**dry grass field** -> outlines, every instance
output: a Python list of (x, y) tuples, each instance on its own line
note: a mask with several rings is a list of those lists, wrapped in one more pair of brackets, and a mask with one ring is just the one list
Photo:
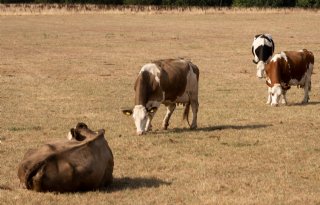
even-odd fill
[[(0, 204), (69, 204), (173, 204), (300, 204), (320, 205), (320, 68), (318, 63), (320, 58), (320, 11), (286, 10), (230, 10), (206, 12), (196, 11), (152, 13), (148, 12), (123, 12), (35, 13), (23, 14), (0, 11)], [(48, 142), (66, 138), (67, 132), (80, 121), (85, 122), (93, 129), (105, 128), (107, 139), (115, 157), (114, 184), (104, 190), (81, 193), (36, 193), (22, 188), (17, 177), (17, 166), (26, 151)], [(166, 109), (162, 106), (153, 120), (154, 131), (144, 136), (136, 136), (133, 119), (120, 113), (120, 107), (133, 105), (133, 87), (136, 76), (143, 64), (156, 58), (187, 57), (200, 67), (200, 108), (198, 118), (198, 129), (194, 131), (189, 130), (186, 122), (182, 121), (182, 106), (176, 110), (171, 120), (170, 129), (166, 131), (161, 130), (161, 124)], [(251, 45), (254, 35), (265, 32), (272, 33), (276, 44), (276, 51), (308, 49), (314, 52), (316, 62), (312, 79), (312, 90), (310, 104), (300, 105), (304, 91), (293, 86), (288, 93), (289, 106), (271, 107), (266, 105), (267, 87), (264, 81), (257, 79), (255, 66), (252, 62)]]

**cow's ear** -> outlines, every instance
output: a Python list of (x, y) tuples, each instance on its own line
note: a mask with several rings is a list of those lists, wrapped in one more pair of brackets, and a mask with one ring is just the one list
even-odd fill
[(122, 113), (128, 116), (132, 115), (133, 111), (132, 109), (122, 109)]
[(157, 111), (158, 107), (153, 107), (149, 109), (148, 108), (148, 113), (155, 113)]
[(98, 129), (97, 136), (102, 136), (100, 135), (104, 136), (105, 132), (105, 129), (100, 129), (99, 131)]
[(67, 139), (70, 140), (74, 139), (75, 137), (75, 129), (73, 128), (71, 128), (67, 136)]

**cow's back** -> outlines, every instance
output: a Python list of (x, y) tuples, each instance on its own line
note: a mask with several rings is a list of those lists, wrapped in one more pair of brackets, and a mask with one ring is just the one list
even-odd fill
[(287, 64), (284, 70), (282, 71), (286, 73), (281, 74), (285, 77), (286, 75), (286, 79), (282, 79), (287, 83), (289, 79), (295, 79), (299, 81), (300, 81), (303, 76), (305, 75), (309, 68), (309, 63), (314, 64), (314, 58), (313, 53), (305, 49), (304, 49), (300, 51), (285, 51), (284, 53), (286, 54), (287, 58)]
[(168, 59), (166, 60), (162, 60), (154, 61), (153, 63), (157, 65), (160, 69), (160, 85), (163, 92), (165, 92), (165, 96), (166, 100), (174, 101), (177, 97), (183, 95), (185, 92), (187, 84), (188, 79), (187, 77), (189, 73), (190, 69), (190, 65), (192, 65), (191, 67), (197, 75), (197, 79), (198, 79), (199, 73), (199, 69), (194, 65), (190, 62), (182, 59)]

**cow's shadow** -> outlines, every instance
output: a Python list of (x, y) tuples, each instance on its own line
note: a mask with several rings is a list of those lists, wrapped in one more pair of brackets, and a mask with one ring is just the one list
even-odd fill
[(166, 130), (161, 130), (153, 131), (150, 133), (155, 134), (164, 134), (170, 132), (178, 133), (189, 132), (200, 132), (198, 131), (209, 132), (223, 130), (232, 129), (236, 130), (253, 129), (258, 129), (265, 128), (273, 126), (272, 124), (249, 124), (247, 125), (218, 125), (202, 127), (198, 127), (197, 129), (181, 128), (174, 128)]
[(208, 132), (212, 131), (221, 130), (233, 129), (236, 130), (253, 129), (259, 129), (269, 127), (273, 125), (271, 124), (250, 124), (246, 125), (219, 125), (213, 126), (201, 127), (196, 130)]
[(111, 192), (115, 192), (129, 189), (150, 188), (156, 188), (161, 186), (164, 185), (168, 186), (172, 184), (172, 182), (165, 181), (154, 177), (147, 178), (141, 177), (137, 177), (133, 178), (129, 177), (125, 177), (123, 178), (114, 178), (113, 183), (108, 186), (102, 190), (101, 191)]
[(297, 102), (293, 103), (289, 103), (285, 106), (307, 106), (310, 105), (308, 106), (312, 105), (316, 105), (320, 104), (320, 102), (318, 101), (315, 101), (306, 103)]

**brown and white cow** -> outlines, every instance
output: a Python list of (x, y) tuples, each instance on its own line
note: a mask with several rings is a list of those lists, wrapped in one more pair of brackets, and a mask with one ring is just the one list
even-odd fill
[(184, 115), (184, 119), (188, 119), (189, 110), (191, 105), (193, 116), (192, 122), (190, 126), (191, 130), (197, 128), (197, 114), (199, 105), (198, 100), (198, 91), (199, 71), (198, 67), (188, 60), (182, 59), (167, 59), (163, 60), (158, 60), (144, 65), (141, 69), (134, 86), (135, 92), (135, 105), (133, 109), (123, 109), (122, 112), (127, 115), (132, 115), (134, 119), (137, 134), (140, 135), (152, 129), (151, 122), (159, 106), (163, 104), (168, 108), (162, 125), (163, 129), (167, 129), (169, 122), (171, 116), (176, 107), (176, 104), (181, 103), (185, 105)]
[(100, 188), (109, 184), (114, 180), (112, 175), (114, 163), (112, 151), (104, 137), (105, 130), (101, 129), (97, 132), (91, 131), (85, 123), (78, 123), (76, 127), (71, 129), (68, 135), (69, 140), (44, 145), (37, 149), (32, 149), (27, 152), (19, 165), (18, 174), (20, 181), (28, 189), (29, 189), (41, 192), (51, 191), (60, 192), (70, 192), (92, 190)]
[(291, 85), (296, 85), (304, 88), (304, 97), (302, 103), (307, 103), (309, 99), (309, 95), (308, 93), (311, 89), (311, 76), (313, 71), (314, 59), (313, 53), (305, 49), (298, 51), (285, 51), (278, 54), (274, 55), (270, 62), (266, 66), (266, 82), (269, 87), (269, 94), (271, 101), (271, 106), (277, 106), (282, 95), (282, 103), (285, 104), (287, 103), (286, 96), (287, 91)]

